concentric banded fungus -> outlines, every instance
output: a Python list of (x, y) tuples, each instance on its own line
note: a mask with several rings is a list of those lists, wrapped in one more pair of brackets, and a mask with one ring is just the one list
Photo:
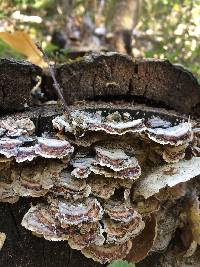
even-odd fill
[(102, 246), (98, 246), (92, 245), (83, 249), (82, 252), (87, 258), (91, 258), (95, 261), (99, 262), (102, 264), (104, 264), (108, 262), (111, 262), (117, 259), (123, 259), (128, 254), (130, 250), (132, 245), (131, 241), (127, 241), (126, 243), (120, 244), (110, 245), (107, 244)]
[(20, 163), (26, 161), (31, 161), (39, 155), (36, 155), (35, 150), (35, 146), (31, 146), (29, 147), (19, 147), (17, 151), (16, 160), (16, 162)]
[(39, 139), (38, 137), (38, 144), (35, 150), (35, 153), (45, 158), (63, 158), (69, 156), (72, 152), (73, 154), (74, 149), (70, 144), (68, 141), (55, 139), (49, 139), (40, 137)]
[(123, 243), (136, 236), (142, 231), (145, 225), (145, 224), (142, 220), (142, 219), (141, 215), (136, 212), (135, 211), (135, 216), (131, 221), (127, 223), (114, 221), (114, 220), (107, 218), (103, 220), (104, 228), (105, 231), (107, 235), (106, 242), (109, 243), (114, 243), (118, 244), (119, 243)]
[(18, 137), (24, 135), (31, 135), (33, 134), (35, 130), (35, 126), (33, 122), (28, 118), (16, 120), (12, 119), (8, 118), (10, 119), (0, 121), (0, 128), (2, 129), (1, 133), (2, 131), (6, 136), (11, 137)]
[(41, 204), (36, 206), (31, 207), (27, 213), (25, 215), (22, 221), (22, 227), (23, 225), (26, 229), (30, 230), (38, 235), (42, 235), (45, 239), (52, 241), (55, 241), (68, 240), (70, 232), (70, 231), (63, 229), (59, 226), (59, 222), (54, 218), (47, 207)]
[(85, 180), (83, 179), (75, 179), (69, 172), (65, 170), (66, 171), (62, 171), (57, 179), (54, 184), (53, 188), (51, 189), (52, 193), (58, 196), (62, 196), (67, 199), (67, 198), (71, 199), (72, 198), (76, 200), (81, 198), (88, 197), (91, 191), (91, 189), (89, 185), (87, 185)]
[(167, 128), (148, 128), (147, 130), (147, 134), (149, 138), (158, 143), (165, 145), (165, 144), (176, 145), (181, 145), (191, 140), (192, 134), (192, 126), (190, 122), (182, 122), (184, 123), (179, 123), (178, 125)]
[(97, 153), (96, 160), (97, 161), (93, 163), (97, 166), (92, 166), (91, 169), (95, 174), (101, 174), (106, 176), (107, 177), (111, 177), (125, 179), (131, 179), (135, 180), (139, 177), (141, 173), (141, 169), (136, 158), (132, 157), (128, 157), (123, 151), (124, 150), (116, 149), (108, 149), (97, 147), (96, 149)]
[(70, 225), (80, 225), (84, 222), (96, 222), (101, 219), (103, 214), (103, 210), (100, 204), (96, 199), (92, 198), (88, 198), (84, 201), (80, 202), (72, 202), (64, 200), (59, 200), (57, 199), (52, 201), (50, 208), (54, 215), (60, 221), (62, 228), (66, 228)]
[[(185, 122), (181, 119), (177, 120), (169, 115), (162, 117), (136, 112), (125, 114), (121, 111), (109, 112), (76, 110), (71, 112), (70, 116), (64, 115), (53, 120), (53, 126), (59, 130), (60, 139), (29, 136), (33, 131), (21, 131), (22, 135), (18, 136), (19, 130), (10, 138), (4, 137), (10, 130), (2, 128), (0, 142), (7, 140), (0, 148), (6, 149), (6, 155), (11, 156), (11, 176), (8, 193), (5, 194), (5, 201), (13, 201), (20, 196), (26, 196), (39, 197), (48, 195), (49, 205), (38, 204), (30, 209), (24, 217), (22, 225), (36, 234), (52, 241), (68, 240), (70, 246), (81, 251), (84, 255), (102, 263), (110, 262), (117, 259), (126, 257), (131, 248), (132, 240), (135, 248), (132, 252), (134, 261), (138, 261), (147, 255), (154, 243), (156, 232), (156, 220), (153, 215), (156, 211), (159, 223), (158, 236), (153, 247), (154, 250), (163, 250), (168, 245), (177, 226), (177, 221), (173, 221), (169, 215), (167, 222), (171, 225), (167, 228), (162, 222), (164, 212), (160, 210), (163, 199), (160, 190), (185, 182), (199, 174), (200, 164), (199, 158), (184, 159), (186, 150), (192, 138), (192, 128), (190, 122)], [(72, 140), (75, 145), (75, 154), (73, 148), (66, 139)], [(138, 252), (138, 242), (141, 242), (143, 250)], [(148, 237), (147, 229), (151, 229), (153, 234)], [(169, 230), (162, 232), (163, 227)], [(145, 227), (145, 222), (150, 224)], [(171, 200), (177, 200), (171, 196)]]
[(115, 113), (113, 113), (113, 120), (110, 119), (111, 114), (107, 117), (102, 116), (101, 112), (97, 113), (91, 113), (83, 111), (76, 111), (71, 114), (72, 118), (73, 118), (72, 123), (73, 126), (78, 127), (84, 130), (95, 131), (103, 131), (110, 134), (122, 135), (128, 132), (140, 132), (144, 130), (145, 128), (144, 124), (142, 119), (135, 120), (131, 120), (127, 122), (119, 121), (119, 116), (115, 122)]
[(78, 231), (69, 237), (68, 243), (72, 249), (82, 250), (85, 247), (87, 247), (91, 245), (92, 244), (100, 246), (102, 246), (105, 240), (104, 236), (102, 235), (103, 231), (102, 226), (98, 223), (92, 223), (88, 224), (84, 224), (77, 230)]
[(188, 160), (183, 160), (173, 164), (167, 164), (153, 168), (137, 183), (135, 189), (134, 188), (135, 196), (144, 196), (146, 199), (155, 194), (159, 192), (159, 190), (167, 186), (172, 187), (180, 183), (188, 181), (193, 178), (199, 175), (200, 173), (200, 158), (198, 157), (193, 157), (192, 159)]
[(124, 169), (130, 166), (131, 164), (132, 163), (130, 158), (125, 154), (123, 150), (119, 149), (109, 149), (101, 147), (95, 147), (96, 155), (96, 163), (94, 164), (99, 164), (100, 166), (104, 166), (110, 168), (115, 171), (119, 171)]
[(137, 119), (139, 120), (135, 120), (128, 122), (107, 122), (98, 124), (98, 123), (93, 122), (88, 124), (88, 130), (93, 131), (103, 131), (109, 134), (122, 135), (129, 132), (135, 133), (133, 132), (141, 132), (145, 130), (145, 125), (144, 127), (142, 119)]
[(7, 157), (8, 158), (12, 157), (17, 155), (18, 151), (17, 149), (21, 144), (22, 146), (22, 141), (15, 139), (5, 138), (1, 138), (0, 141), (0, 154), (1, 154)]
[(131, 161), (130, 166), (121, 170), (116, 172), (111, 169), (107, 167), (102, 167), (98, 165), (92, 166), (91, 167), (91, 171), (96, 174), (103, 175), (106, 177), (110, 177), (122, 179), (130, 179), (134, 180), (138, 179), (141, 173), (141, 169), (139, 165), (137, 160), (134, 158), (130, 158)]
[(107, 133), (110, 134), (122, 135), (128, 132), (142, 132), (145, 128), (144, 124), (142, 119), (131, 120), (129, 121), (123, 121), (122, 117), (120, 122), (118, 117), (117, 116), (117, 121), (115, 121), (116, 117), (114, 112), (113, 115), (113, 119), (111, 119), (112, 114), (106, 117), (101, 114), (101, 112), (91, 113), (92, 112), (80, 111), (73, 111), (75, 112), (71, 112), (70, 116), (72, 119), (71, 124), (71, 128), (67, 123), (67, 128), (66, 125), (66, 119), (62, 117), (54, 119), (53, 123), (54, 123), (55, 128), (59, 129), (60, 130), (65, 129), (66, 133), (67, 131), (72, 132), (72, 128), (74, 133), (76, 132), (76, 133), (80, 131), (102, 131)]
[(18, 197), (13, 188), (13, 184), (11, 183), (0, 182), (0, 202), (5, 202), (13, 204), (14, 203), (18, 201), (19, 199), (19, 195)]
[(90, 187), (91, 187), (91, 191), (94, 196), (99, 197), (103, 199), (109, 199), (114, 193), (116, 188), (119, 188), (117, 179), (115, 179), (107, 178), (101, 175), (92, 175), (87, 181)]
[(94, 160), (93, 158), (85, 157), (75, 157), (71, 162), (71, 163), (74, 168), (74, 170), (70, 173), (73, 175), (77, 178), (87, 178), (91, 172), (91, 171), (90, 167)]
[(185, 152), (187, 145), (181, 145), (177, 146), (166, 146), (164, 149), (163, 155), (162, 155), (164, 160), (168, 163), (175, 163), (179, 161), (180, 160), (184, 159), (185, 155)]
[(149, 128), (168, 128), (172, 126), (171, 122), (164, 120), (157, 116), (154, 116), (152, 117), (147, 120), (147, 124)]
[(125, 202), (119, 201), (109, 200), (104, 206), (104, 210), (107, 215), (113, 220), (122, 222), (127, 223), (131, 221), (136, 218), (138, 214), (135, 210), (131, 204)]
[(61, 170), (65, 167), (64, 164), (52, 161), (50, 162), (43, 161), (45, 162), (39, 161), (41, 162), (32, 162), (31, 165), (29, 164), (20, 165), (14, 169), (12, 170), (12, 174), (11, 176), (14, 181), (13, 184), (13, 188), (17, 195), (22, 196), (28, 196), (37, 197), (44, 196), (54, 184), (54, 180), (58, 177)]

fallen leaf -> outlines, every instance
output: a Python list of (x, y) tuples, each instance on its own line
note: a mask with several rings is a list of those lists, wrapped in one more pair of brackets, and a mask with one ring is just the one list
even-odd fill
[(0, 38), (14, 49), (20, 53), (26, 56), (28, 60), (34, 64), (38, 65), (41, 67), (46, 67), (47, 64), (46, 63), (43, 59), (42, 53), (39, 50), (33, 41), (27, 33), (23, 31), (17, 31), (13, 33), (5, 32), (0, 32)]

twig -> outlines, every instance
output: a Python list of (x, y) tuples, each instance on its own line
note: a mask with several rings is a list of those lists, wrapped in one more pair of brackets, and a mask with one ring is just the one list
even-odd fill
[(47, 63), (50, 74), (53, 80), (53, 85), (57, 92), (63, 106), (69, 115), (69, 113), (70, 113), (68, 105), (67, 105), (65, 100), (63, 96), (63, 91), (56, 79), (54, 66), (51, 64), (47, 55), (42, 48), (40, 44), (36, 43), (37, 48), (40, 50), (43, 55), (45, 62)]

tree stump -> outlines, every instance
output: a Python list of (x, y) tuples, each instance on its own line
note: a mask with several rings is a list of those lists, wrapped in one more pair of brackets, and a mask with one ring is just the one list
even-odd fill
[(41, 75), (42, 71), (39, 67), (32, 64), (28, 62), (22, 61), (18, 61), (6, 59), (0, 59), (0, 106), (1, 114), (8, 112), (24, 110), (26, 106), (30, 105), (31, 93), (30, 93), (36, 83), (35, 79), (37, 75)]
[[(167, 118), (172, 112), (174, 120), (182, 118), (187, 120), (189, 114), (195, 118), (199, 116), (198, 109), (200, 102), (200, 86), (193, 75), (182, 67), (174, 65), (164, 60), (132, 60), (130, 57), (115, 53), (89, 55), (76, 62), (58, 67), (56, 71), (56, 76), (63, 90), (63, 94), (71, 110), (79, 109), (108, 110), (138, 111), (147, 112), (156, 116), (160, 114)], [(17, 267), (23, 266), (27, 267), (44, 266), (77, 267), (81, 266), (94, 267), (107, 266), (86, 258), (78, 250), (73, 250), (63, 241), (58, 242), (48, 241), (41, 237), (36, 236), (21, 226), (22, 218), (31, 206), (39, 202), (41, 198), (21, 197), (19, 201), (13, 204), (5, 203), (0, 203), (0, 232), (4, 232), (7, 237), (0, 254), (0, 266)], [(51, 78), (39, 68), (28, 63), (3, 60), (0, 64), (0, 77), (2, 77), (0, 84), (0, 94), (1, 121), (11, 117), (15, 120), (22, 118), (30, 118), (36, 126), (36, 135), (41, 136), (43, 132), (51, 133), (55, 131), (52, 125), (52, 119), (63, 113), (62, 109), (55, 106), (30, 107), (25, 109), (24, 103), (31, 103), (31, 97), (30, 92), (34, 85), (34, 79), (35, 75), (43, 76), (42, 89), (50, 99), (56, 99), (56, 93), (53, 88)], [(199, 256), (200, 251), (198, 248), (194, 255), (185, 259), (181, 257), (175, 258), (171, 253), (171, 248), (170, 252), (150, 252), (148, 257), (135, 265), (139, 267), (167, 266), (186, 267), (191, 266), (195, 267), (200, 265)], [(185, 205), (188, 194), (169, 205), (169, 213), (172, 218), (177, 216), (176, 207), (181, 211), (181, 205)], [(188, 182), (190, 190), (194, 189), (199, 197), (199, 177)], [(178, 240), (177, 229), (167, 247), (173, 248), (174, 240)], [(5, 113), (13, 111), (12, 115)], [(18, 110), (25, 110), (19, 114)]]

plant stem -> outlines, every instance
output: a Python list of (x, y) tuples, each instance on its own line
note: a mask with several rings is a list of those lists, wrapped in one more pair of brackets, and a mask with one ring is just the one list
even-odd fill
[(69, 108), (64, 98), (63, 94), (63, 90), (60, 86), (56, 79), (55, 70), (54, 66), (51, 64), (47, 55), (42, 48), (40, 44), (37, 43), (36, 45), (43, 55), (45, 62), (47, 63), (50, 74), (53, 80), (53, 85), (57, 92), (63, 106), (69, 115)]

